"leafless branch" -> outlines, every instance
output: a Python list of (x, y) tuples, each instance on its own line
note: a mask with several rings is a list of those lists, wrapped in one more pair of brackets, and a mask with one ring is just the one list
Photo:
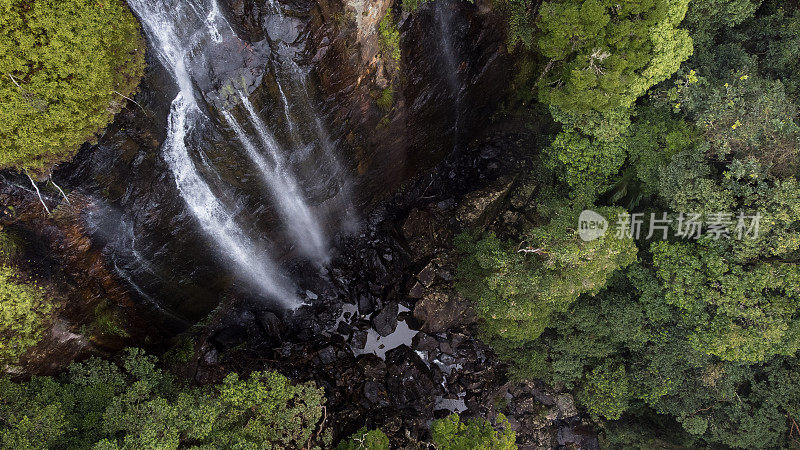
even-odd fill
[(67, 203), (67, 204), (71, 205), (71, 203), (64, 191), (52, 180), (52, 178), (49, 180), (51, 184), (57, 188)]
[(15, 80), (13, 76), (9, 73), (8, 75), (13, 83), (19, 88), (22, 89), (22, 88), (19, 83)]
[(147, 114), (146, 110), (142, 107), (143, 106), (131, 98), (115, 90), (113, 92), (130, 101), (140, 107), (145, 114)]
[(25, 169), (25, 174), (29, 179), (37, 194), (39, 199), (42, 204), (48, 215), (50, 214), (50, 211), (43, 199), (37, 185), (36, 184), (32, 178)]
[(534, 249), (530, 247), (526, 247), (528, 248), (523, 248), (518, 250), (518, 253), (523, 253), (527, 254), (530, 253), (534, 253), (539, 255), (543, 255), (547, 253), (547, 251), (542, 248), (538, 248)]

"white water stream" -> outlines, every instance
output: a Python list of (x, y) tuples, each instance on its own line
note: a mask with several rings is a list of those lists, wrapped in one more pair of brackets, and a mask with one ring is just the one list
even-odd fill
[[(203, 231), (223, 256), (235, 265), (235, 272), (263, 295), (277, 300), (286, 307), (293, 308), (301, 304), (295, 293), (296, 289), (264, 249), (237, 221), (235, 212), (216, 195), (197, 167), (187, 146), (193, 130), (210, 121), (199, 106), (192, 79), (197, 75), (207, 75), (196, 71), (210, 70), (208, 56), (215, 47), (237, 37), (230, 25), (221, 13), (215, 0), (128, 0), (129, 5), (141, 20), (150, 42), (162, 63), (178, 84), (179, 92), (172, 102), (168, 119), (167, 137), (163, 145), (163, 156), (175, 180), (178, 191)], [(244, 94), (240, 93), (243, 106), (256, 137), (252, 138), (231, 111), (220, 111), (271, 193), (281, 217), (293, 241), (307, 258), (323, 264), (328, 258), (327, 239), (314, 213), (304, 197), (299, 185), (286, 161), (286, 155)]]

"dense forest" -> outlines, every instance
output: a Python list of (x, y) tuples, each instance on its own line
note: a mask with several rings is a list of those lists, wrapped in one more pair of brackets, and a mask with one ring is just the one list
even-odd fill
[[(606, 430), (609, 447), (628, 446), (650, 448), (668, 445), (761, 448), (790, 443), (799, 405), (797, 276), (798, 218), (797, 150), (800, 129), (797, 125), (798, 10), (791, 2), (707, 1), (580, 2), (544, 2), (527, 33), (524, 19), (515, 20), (517, 41), (548, 62), (534, 89), (561, 128), (541, 156), (541, 170), (553, 173), (551, 190), (539, 196), (535, 214), (550, 221), (514, 236), (465, 236), (460, 244), (465, 257), (459, 269), (461, 289), (479, 305), (486, 337), (517, 365), (519, 377), (539, 377), (575, 389), (581, 402)], [(650, 216), (687, 217), (668, 228), (621, 240), (612, 234), (586, 244), (575, 238), (575, 218), (581, 209), (601, 210), (611, 220), (629, 211), (644, 212), (644, 230), (655, 225)], [(519, 241), (543, 250), (540, 257), (517, 252)], [(744, 218), (762, 214), (757, 234), (746, 235), (752, 224)], [(692, 228), (688, 221), (693, 213), (706, 225)]]
[[(112, 186), (96, 190), (122, 206), (132, 196), (113, 170), (87, 177), (78, 160), (129, 158), (132, 146), (120, 145), (117, 155), (103, 149), (104, 136), (131, 133), (149, 123), (161, 131), (133, 140), (157, 143), (141, 167), (175, 167), (174, 155), (159, 166), (158, 145), (171, 148), (176, 120), (185, 120), (186, 143), (193, 132), (216, 143), (198, 171), (211, 180), (211, 166), (228, 160), (221, 139), (248, 147), (244, 132), (263, 133), (257, 120), (240, 129), (227, 109), (227, 91), (188, 69), (166, 62), (179, 51), (161, 51), (136, 1), (1, 0), (0, 9), (0, 149), (3, 219), (0, 228), (0, 441), (1, 448), (366, 448), (508, 449), (513, 448), (793, 448), (800, 445), (800, 99), (800, 3), (794, 0), (500, 0), (448, 3), (486, 20), (445, 27), (444, 0), (385, 2), (374, 11), (357, 2), (309, 2), (298, 11), (322, 11), (314, 26), (333, 27), (331, 42), (305, 59), (322, 67), (335, 50), (364, 63), (376, 83), (352, 110), (333, 100), (319, 107), (330, 117), (344, 117), (343, 133), (333, 132), (337, 145), (353, 147), (352, 177), (367, 176), (382, 150), (403, 139), (395, 123), (411, 123), (411, 110), (425, 124), (454, 119), (452, 150), (437, 142), (421, 150), (434, 164), (412, 166), (414, 174), (364, 209), (400, 211), (361, 226), (403, 236), (404, 259), (380, 250), (381, 272), (363, 271), (371, 262), (352, 248), (375, 244), (358, 232), (339, 240), (340, 254), (317, 266), (292, 265), (288, 277), (306, 281), (314, 273), (360, 273), (365, 286), (326, 303), (297, 280), (307, 304), (317, 302), (317, 322), (239, 307), (249, 288), (224, 287), (209, 309), (174, 314), (187, 324), (153, 336), (137, 333), (136, 327), (157, 326), (130, 304), (159, 303), (165, 291), (131, 288), (130, 303), (117, 300), (117, 253), (101, 250), (94, 235), (75, 246), (44, 241), (92, 214), (71, 211), (93, 204), (81, 179), (94, 177)], [(508, 389), (455, 409), (424, 403), (407, 383), (393, 389), (391, 377), (406, 380), (426, 371), (444, 388), (455, 369)], [(534, 414), (542, 429), (586, 429), (594, 438), (585, 441), (529, 440), (534, 427), (523, 419), (513, 386), (533, 386), (555, 399)], [(426, 81), (417, 68), (426, 20), (438, 20), (443, 43), (463, 50), (428, 69), (444, 81)], [(416, 335), (407, 356), (393, 349), (374, 361), (351, 345), (358, 335), (386, 337), (407, 322)], [(222, 2), (221, 14), (246, 18), (228, 27), (237, 34), (257, 36), (248, 24), (301, 13), (272, 11), (276, 2)], [(383, 367), (387, 386), (340, 396), (332, 366), (348, 367), (350, 360), (372, 387), (374, 367)], [(501, 65), (505, 83), (499, 96), (469, 86), (469, 57)], [(229, 77), (264, 87), (251, 97), (283, 96), (291, 141), (305, 140), (304, 129), (296, 132), (277, 68), (253, 83), (238, 71)], [(434, 361), (424, 339), (448, 350), (455, 336), (480, 356), (453, 364)], [(439, 91), (459, 85), (428, 114), (410, 96), (427, 83)], [(475, 214), (464, 206), (496, 180), (513, 180)], [(225, 326), (244, 312), (261, 318), (258, 333), (282, 337), (255, 345), (248, 325)], [(500, 35), (498, 57), (486, 58), (471, 43), (484, 43), (487, 28)], [(224, 139), (189, 121), (216, 115), (231, 133)], [(337, 77), (312, 68), (308, 80), (291, 86), (337, 86)], [(199, 263), (187, 272), (217, 288), (214, 264)], [(485, 141), (499, 142), (486, 177), (471, 165), (487, 153)], [(57, 330), (84, 346), (72, 355), (59, 351)], [(201, 294), (188, 274), (170, 282), (191, 296)], [(347, 128), (358, 110), (369, 110), (375, 125)], [(58, 266), (92, 261), (79, 277)], [(275, 211), (299, 215), (305, 209), (278, 201)], [(374, 35), (373, 53), (349, 48)], [(248, 37), (244, 50), (258, 53), (260, 38)], [(298, 244), (275, 259), (288, 266)], [(356, 98), (365, 75), (343, 93)], [(574, 399), (574, 413), (563, 413), (562, 398)], [(400, 422), (416, 414), (422, 431)], [(336, 319), (346, 303), (359, 312)], [(195, 103), (186, 100), (191, 89), (204, 92)], [(103, 300), (80, 303), (90, 290)], [(397, 359), (413, 369), (391, 372)], [(382, 405), (352, 412), (348, 404)], [(225, 243), (238, 250), (238, 230)], [(363, 129), (381, 139), (354, 138)], [(447, 286), (446, 296), (429, 294), (438, 286)], [(340, 65), (340, 77), (358, 70)], [(86, 287), (103, 276), (102, 289)], [(379, 167), (397, 165), (388, 155)], [(226, 49), (207, 58), (223, 60)], [(237, 209), (251, 208), (240, 196)], [(144, 169), (132, 164), (123, 174)], [(159, 205), (142, 215), (158, 215)]]

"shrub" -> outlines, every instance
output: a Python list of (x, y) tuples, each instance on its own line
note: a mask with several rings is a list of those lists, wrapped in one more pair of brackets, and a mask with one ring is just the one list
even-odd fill
[(14, 269), (10, 266), (0, 264), (0, 368), (8, 364), (12, 364), (28, 349), (39, 342), (44, 330), (44, 326), (50, 311), (50, 305), (46, 302), (40, 287), (32, 284), (23, 283), (18, 280)]
[(0, 262), (5, 263), (10, 263), (20, 252), (19, 240), (15, 234), (4, 231), (0, 231)]
[(400, 35), (393, 17), (391, 11), (387, 11), (386, 15), (382, 19), (379, 24), (379, 47), (381, 52), (385, 57), (397, 62), (399, 62), (401, 58), (400, 41)]
[(500, 413), (497, 418), (498, 431), (489, 422), (481, 419), (473, 419), (463, 422), (458, 414), (452, 414), (445, 418), (434, 421), (431, 426), (434, 444), (441, 450), (509, 450), (517, 448), (515, 444), (516, 434), (511, 428), (505, 416)]
[(336, 450), (389, 450), (389, 440), (385, 433), (378, 429), (368, 431), (367, 427), (363, 427), (346, 440), (339, 443)]
[(394, 92), (391, 86), (383, 90), (380, 96), (377, 101), (377, 105), (384, 111), (390, 111), (392, 107), (393, 103)]

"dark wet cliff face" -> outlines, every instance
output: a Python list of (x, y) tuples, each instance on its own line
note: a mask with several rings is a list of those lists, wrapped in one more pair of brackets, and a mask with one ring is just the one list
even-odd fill
[[(423, 5), (414, 15), (397, 11), (401, 56), (398, 62), (381, 53), (377, 25), (391, 6), (388, 2), (298, 1), (271, 4), (265, 1), (222, 0), (219, 7), (238, 37), (216, 46), (192, 82), (205, 120), (191, 129), (186, 148), (199, 174), (254, 246), (270, 255), (290, 277), (321, 270), (302, 256), (291, 229), (280, 216), (280, 205), (259, 181), (263, 176), (248, 158), (230, 125), (223, 116), (226, 110), (239, 119), (248, 134), (256, 134), (236, 93), (243, 90), (285, 153), (301, 190), (332, 245), (380, 200), (473, 138), (505, 95), (509, 77), (501, 27), (492, 11), (472, 3), (451, 1)], [(64, 165), (54, 174), (54, 180), (89, 200), (77, 209), (85, 233), (120, 289), (158, 314), (196, 321), (216, 306), (222, 296), (258, 297), (237, 275), (237, 268), (202, 228), (202, 220), (187, 206), (164, 155), (171, 103), (180, 89), (149, 39), (147, 73), (136, 97), (94, 145), (85, 147), (73, 163)], [(390, 106), (377, 101), (388, 88), (393, 92)]]
[[(321, 23), (314, 32), (314, 72), (318, 78), (326, 111), (342, 136), (342, 147), (348, 151), (354, 167), (363, 205), (373, 204), (408, 180), (431, 168), (458, 145), (462, 145), (474, 137), (505, 96), (510, 74), (500, 17), (476, 4), (460, 1), (442, 0), (439, 4), (425, 3), (413, 14), (397, 11), (401, 53), (399, 62), (381, 55), (377, 24), (391, 6), (391, 2), (376, 2), (367, 7), (358, 2), (336, 3), (321, 8)], [(337, 17), (366, 13), (363, 26), (375, 31), (371, 33), (359, 29), (357, 20), (337, 25)], [(391, 107), (383, 107), (376, 101), (387, 89), (393, 91)], [(354, 37), (361, 35), (361, 41), (354, 41)]]

